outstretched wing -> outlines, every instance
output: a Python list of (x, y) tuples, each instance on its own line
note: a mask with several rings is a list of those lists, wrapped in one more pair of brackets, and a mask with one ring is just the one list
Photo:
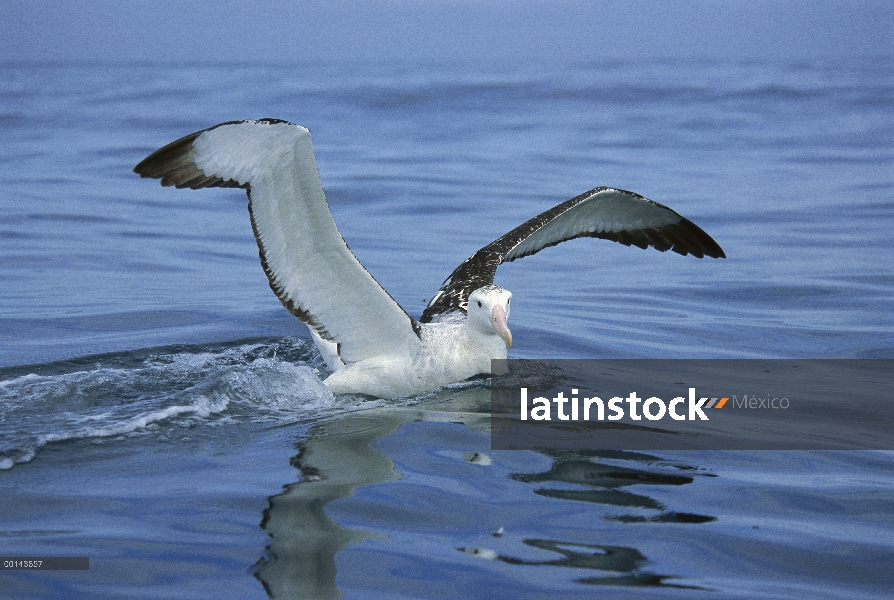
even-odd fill
[(322, 337), (338, 344), (340, 357), (347, 364), (380, 355), (414, 352), (419, 343), (418, 325), (370, 275), (347, 246), (333, 220), (321, 185), (308, 130), (285, 121), (265, 119), (257, 121), (228, 122), (186, 136), (154, 152), (136, 166), (134, 171), (143, 177), (161, 178), (161, 185), (196, 189), (206, 187), (241, 187), (247, 189), (249, 215), (258, 246), (261, 263), (273, 290), (285, 307)]
[(543, 249), (578, 237), (596, 237), (645, 248), (651, 246), (660, 251), (672, 250), (682, 255), (692, 254), (697, 257), (725, 258), (725, 254), (718, 244), (700, 228), (668, 207), (631, 192), (605, 187), (598, 187), (558, 205), (529, 220), (475, 253), (454, 270), (423, 312), (421, 322), (426, 323), (435, 320), (441, 315), (459, 311), (466, 312), (467, 297), (471, 292), (483, 286), (492, 284), (499, 264), (534, 254)]

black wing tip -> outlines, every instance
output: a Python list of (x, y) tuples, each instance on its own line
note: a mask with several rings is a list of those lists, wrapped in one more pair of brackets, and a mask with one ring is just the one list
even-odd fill
[[(587, 232), (575, 237), (595, 237), (617, 242), (626, 246), (635, 246), (642, 249), (654, 248), (660, 252), (672, 251), (683, 256), (691, 255), (697, 258), (726, 258), (725, 252), (713, 238), (697, 225), (670, 208), (636, 193), (616, 188), (601, 187), (587, 192), (586, 197), (607, 191), (624, 193), (671, 212), (678, 217), (679, 221), (669, 224), (650, 228), (625, 230), (614, 232)], [(544, 247), (551, 246), (566, 240), (560, 240)]]
[[(707, 256), (713, 258), (726, 258), (726, 254), (716, 241), (702, 229), (669, 207), (631, 191), (607, 186), (599, 186), (578, 197), (588, 197), (605, 192), (616, 192), (629, 195), (670, 211), (680, 217), (681, 221), (669, 227), (655, 228), (638, 232), (630, 232), (631, 236), (624, 235), (626, 232), (620, 232), (625, 239), (612, 239), (627, 246), (634, 245), (645, 250), (650, 246), (661, 252), (669, 250), (685, 256), (690, 254), (698, 258), (703, 258)], [(677, 234), (684, 239), (677, 239), (669, 238), (666, 233)], [(635, 233), (642, 233), (644, 237), (639, 237)]]
[(682, 256), (691, 256), (701, 259), (706, 257), (715, 258), (726, 258), (725, 252), (709, 235), (688, 220), (684, 219), (680, 223), (670, 226), (628, 232), (626, 231), (611, 233), (586, 234), (586, 237), (596, 237), (617, 242), (626, 246), (635, 246), (642, 249), (647, 249), (651, 247), (660, 252), (672, 251)]
[(706, 256), (712, 258), (726, 258), (726, 254), (716, 241), (702, 229), (691, 221), (681, 216), (681, 221), (672, 228), (677, 230), (680, 234), (680, 239), (675, 240), (673, 251), (685, 256), (687, 253), (699, 258), (703, 258)]
[[(190, 134), (172, 142), (154, 151), (141, 161), (133, 168), (133, 172), (143, 178), (162, 178), (190, 164), (195, 171), (195, 166), (188, 156), (192, 148), (193, 141), (206, 130), (202, 130)], [(161, 185), (173, 185), (163, 181)]]

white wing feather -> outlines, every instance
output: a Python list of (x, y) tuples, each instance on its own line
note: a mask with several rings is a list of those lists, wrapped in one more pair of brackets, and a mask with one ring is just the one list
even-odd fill
[(415, 322), (364, 268), (345, 243), (333, 220), (321, 185), (308, 129), (289, 123), (269, 120), (223, 124), (184, 138), (150, 155), (134, 170), (143, 176), (162, 177), (162, 184), (201, 187), (212, 185), (236, 185), (248, 188), (250, 213), (262, 260), (272, 288), (286, 307), (304, 321), (323, 338), (338, 343), (341, 359), (347, 364), (378, 356), (416, 354), (420, 344)]

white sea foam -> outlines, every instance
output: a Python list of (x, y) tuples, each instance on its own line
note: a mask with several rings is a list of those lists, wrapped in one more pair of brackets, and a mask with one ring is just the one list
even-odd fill
[(255, 422), (268, 423), (291, 423), (355, 409), (355, 398), (335, 398), (321, 378), (326, 375), (319, 370), (319, 358), (305, 339), (287, 340), (275, 342), (246, 344), (222, 349), (198, 348), (194, 351), (151, 353), (142, 359), (126, 353), (83, 362), (81, 368), (55, 373), (45, 366), (40, 372), (14, 376), (0, 382), (0, 471), (28, 461), (46, 444), (78, 440), (156, 435), (161, 439), (171, 427)]
[(228, 403), (227, 399), (223, 398), (216, 402), (212, 401), (202, 395), (194, 405), (182, 406), (171, 406), (104, 427), (87, 428), (61, 433), (52, 433), (43, 435), (38, 438), (41, 446), (47, 443), (73, 439), (79, 439), (99, 437), (106, 437), (130, 433), (144, 428), (153, 423), (157, 423), (178, 415), (191, 414), (201, 417), (206, 417), (224, 411)]

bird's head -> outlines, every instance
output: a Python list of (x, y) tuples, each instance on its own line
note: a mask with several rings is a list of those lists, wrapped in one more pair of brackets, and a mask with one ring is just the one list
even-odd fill
[(494, 333), (505, 342), (507, 349), (511, 349), (512, 343), (512, 335), (507, 325), (510, 309), (510, 302), (512, 295), (509, 291), (494, 285), (489, 285), (477, 289), (470, 294), (468, 298), (467, 311), (469, 323), (484, 333)]

